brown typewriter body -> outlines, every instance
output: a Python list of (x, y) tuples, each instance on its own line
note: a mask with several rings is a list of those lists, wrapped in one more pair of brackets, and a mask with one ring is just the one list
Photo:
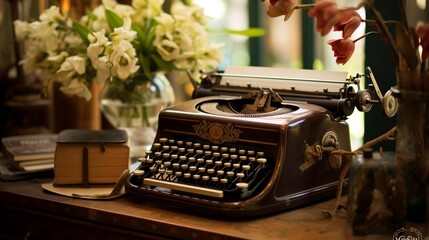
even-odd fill
[[(234, 91), (235, 85), (228, 83), (223, 85), (215, 84), (208, 89), (226, 89), (208, 96), (206, 87), (202, 92), (204, 96), (180, 103), (164, 110), (160, 113), (157, 135), (151, 149), (141, 161), (140, 165), (132, 172), (125, 184), (126, 190), (129, 195), (146, 200), (154, 200), (172, 206), (201, 213), (235, 217), (260, 216), (300, 206), (334, 196), (336, 192), (341, 168), (341, 157), (330, 157), (325, 152), (319, 151), (317, 156), (317, 149), (328, 148), (350, 150), (349, 128), (343, 115), (353, 113), (352, 98), (344, 98), (344, 91), (351, 92), (345, 85), (339, 90), (331, 91), (325, 88), (319, 92), (309, 94), (308, 90), (297, 92), (295, 87), (280, 87), (289, 91), (284, 94), (277, 94), (275, 90), (264, 91), (261, 86), (252, 86), (248, 83)], [(312, 158), (316, 161), (304, 171), (302, 167)], [(248, 93), (258, 89), (259, 93), (250, 98)], [(319, 106), (317, 102), (326, 102), (328, 106)]]

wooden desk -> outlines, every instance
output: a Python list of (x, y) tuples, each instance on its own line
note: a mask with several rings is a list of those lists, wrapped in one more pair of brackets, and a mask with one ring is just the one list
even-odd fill
[(27, 236), (31, 239), (76, 239), (80, 240), (89, 239), (230, 239), (312, 239), (320, 240), (325, 239), (392, 239), (392, 236), (374, 237), (353, 237), (345, 218), (345, 212), (341, 211), (335, 220), (331, 220), (320, 211), (332, 208), (333, 199), (298, 209), (292, 210), (271, 216), (252, 220), (235, 220), (206, 218), (172, 210), (148, 201), (136, 202), (131, 200), (125, 196), (114, 200), (84, 200), (65, 197), (46, 192), (41, 187), (41, 183), (52, 181), (51, 179), (8, 182), (0, 182), (0, 239), (22, 239)]

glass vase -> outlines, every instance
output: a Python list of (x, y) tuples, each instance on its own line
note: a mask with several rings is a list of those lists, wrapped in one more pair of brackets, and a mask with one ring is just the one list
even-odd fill
[(396, 95), (398, 99), (397, 126), (396, 155), (398, 165), (402, 172), (405, 181), (406, 197), (406, 204), (407, 220), (415, 222), (425, 222), (426, 218), (426, 207), (427, 203), (426, 194), (426, 189), (428, 185), (429, 164), (429, 114), (428, 110), (429, 98), (429, 94), (422, 91), (412, 90), (402, 90), (394, 89)]
[(372, 149), (365, 149), (363, 154), (355, 156), (351, 162), (349, 180), (348, 204), (347, 206), (348, 220), (352, 230), (353, 235), (359, 236), (372, 235), (386, 235), (390, 236), (399, 229), (405, 226), (405, 203), (403, 179), (398, 173), (394, 152), (373, 152)]
[(101, 110), (104, 116), (113, 127), (126, 130), (129, 136), (130, 148), (130, 156), (131, 164), (135, 163), (139, 157), (143, 157), (152, 144), (156, 134), (158, 123), (158, 116), (160, 111), (174, 103), (175, 97), (173, 89), (169, 81), (163, 73), (155, 73), (153, 78), (149, 79), (144, 75), (140, 75), (131, 79), (124, 80), (115, 79), (109, 82), (103, 89), (100, 95), (101, 103)]

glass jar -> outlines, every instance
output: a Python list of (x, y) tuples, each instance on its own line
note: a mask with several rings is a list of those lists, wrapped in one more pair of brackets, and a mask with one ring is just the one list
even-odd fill
[(372, 149), (365, 149), (362, 155), (358, 155), (353, 158), (350, 169), (349, 185), (348, 202), (347, 206), (348, 220), (354, 235), (392, 235), (396, 231), (405, 226), (405, 205), (404, 184), (402, 176), (397, 169), (397, 165), (395, 159), (395, 154), (391, 152), (385, 153), (373, 153)]
[(128, 134), (130, 143), (130, 153), (131, 163), (136, 162), (139, 157), (143, 157), (152, 144), (156, 134), (158, 123), (158, 116), (161, 111), (174, 103), (175, 97), (173, 89), (169, 81), (163, 73), (156, 73), (152, 79), (148, 79), (145, 75), (139, 75), (138, 78), (128, 79), (124, 81), (117, 79), (109, 82), (103, 89), (100, 96), (101, 100), (101, 111), (108, 121), (113, 127), (126, 130)]

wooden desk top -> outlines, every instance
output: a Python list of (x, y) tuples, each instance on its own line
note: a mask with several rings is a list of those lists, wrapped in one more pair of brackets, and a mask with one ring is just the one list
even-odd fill
[[(0, 203), (2, 207), (24, 208), (74, 219), (99, 223), (134, 231), (138, 231), (163, 237), (185, 239), (313, 239), (321, 240), (326, 239), (392, 239), (392, 236), (372, 237), (353, 237), (345, 218), (345, 211), (340, 211), (336, 219), (332, 220), (322, 213), (322, 210), (332, 209), (334, 199), (267, 217), (249, 220), (239, 220), (217, 219), (189, 214), (172, 210), (148, 201), (136, 202), (124, 196), (114, 200), (87, 200), (65, 197), (46, 192), (41, 187), (41, 183), (52, 181), (52, 179), (34, 180), (8, 182), (0, 181)], [(342, 200), (346, 202), (346, 196)]]

